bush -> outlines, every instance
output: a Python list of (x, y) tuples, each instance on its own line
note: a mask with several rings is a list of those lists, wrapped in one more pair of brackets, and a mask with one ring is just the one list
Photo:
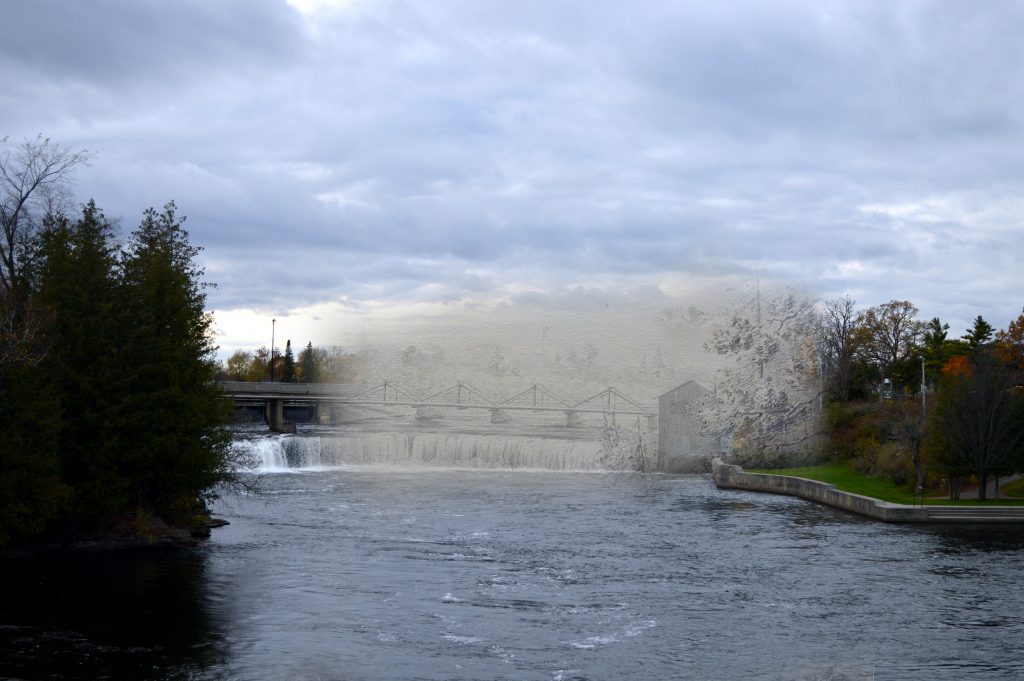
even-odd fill
[(814, 452), (806, 451), (783, 451), (766, 449), (758, 451), (752, 450), (735, 450), (730, 457), (730, 462), (751, 469), (777, 469), (808, 466), (816, 465), (823, 462), (824, 457)]

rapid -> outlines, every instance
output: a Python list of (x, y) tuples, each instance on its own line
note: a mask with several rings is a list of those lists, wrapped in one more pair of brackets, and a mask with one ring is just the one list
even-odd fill
[(468, 434), (326, 434), (270, 436), (242, 433), (237, 444), (253, 452), (260, 492), (224, 495), (214, 512), (232, 522), (195, 549), (31, 557), (5, 560), (0, 568), (6, 588), (0, 600), (0, 676), (9, 678), (286, 679), (1011, 679), (1024, 677), (1020, 646), (1024, 638), (1024, 530), (1002, 528), (908, 527), (874, 523), (798, 499), (716, 489), (706, 475), (672, 476), (623, 470), (629, 462), (602, 460), (601, 448), (554, 438), (507, 438)]

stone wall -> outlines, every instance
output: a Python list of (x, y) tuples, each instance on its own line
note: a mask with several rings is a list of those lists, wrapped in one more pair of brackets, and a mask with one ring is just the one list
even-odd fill
[(783, 494), (794, 496), (814, 501), (886, 522), (951, 523), (1015, 523), (1024, 524), (1024, 507), (990, 506), (911, 506), (891, 503), (852, 493), (838, 490), (831, 484), (792, 476), (746, 473), (741, 466), (726, 464), (716, 457), (712, 462), (712, 476), (717, 487)]

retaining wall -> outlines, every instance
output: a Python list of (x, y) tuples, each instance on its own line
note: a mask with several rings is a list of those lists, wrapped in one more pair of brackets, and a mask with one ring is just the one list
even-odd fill
[(912, 506), (887, 502), (857, 494), (837, 490), (833, 484), (792, 476), (746, 473), (741, 466), (724, 463), (716, 457), (712, 462), (712, 477), (717, 487), (783, 494), (794, 496), (821, 503), (886, 522), (947, 523), (1018, 523), (1024, 525), (1024, 506)]

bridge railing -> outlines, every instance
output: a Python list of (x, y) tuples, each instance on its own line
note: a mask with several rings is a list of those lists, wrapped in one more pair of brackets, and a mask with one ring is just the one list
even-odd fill
[(587, 413), (614, 413), (652, 415), (657, 413), (657, 407), (636, 402), (613, 388), (609, 388), (580, 402), (570, 402), (537, 385), (503, 402), (493, 400), (468, 384), (462, 382), (422, 398), (415, 395), (390, 380), (372, 388), (359, 384), (309, 384), (274, 382), (222, 381), (218, 383), (226, 395), (239, 399), (274, 399), (344, 402), (363, 404), (387, 404), (413, 406), (451, 406), (514, 410), (542, 410)]
[(365, 386), (354, 384), (318, 383), (251, 382), (240, 381), (219, 381), (218, 384), (227, 395), (245, 395), (249, 396), (270, 395), (278, 397), (325, 396), (343, 399), (358, 394)]

